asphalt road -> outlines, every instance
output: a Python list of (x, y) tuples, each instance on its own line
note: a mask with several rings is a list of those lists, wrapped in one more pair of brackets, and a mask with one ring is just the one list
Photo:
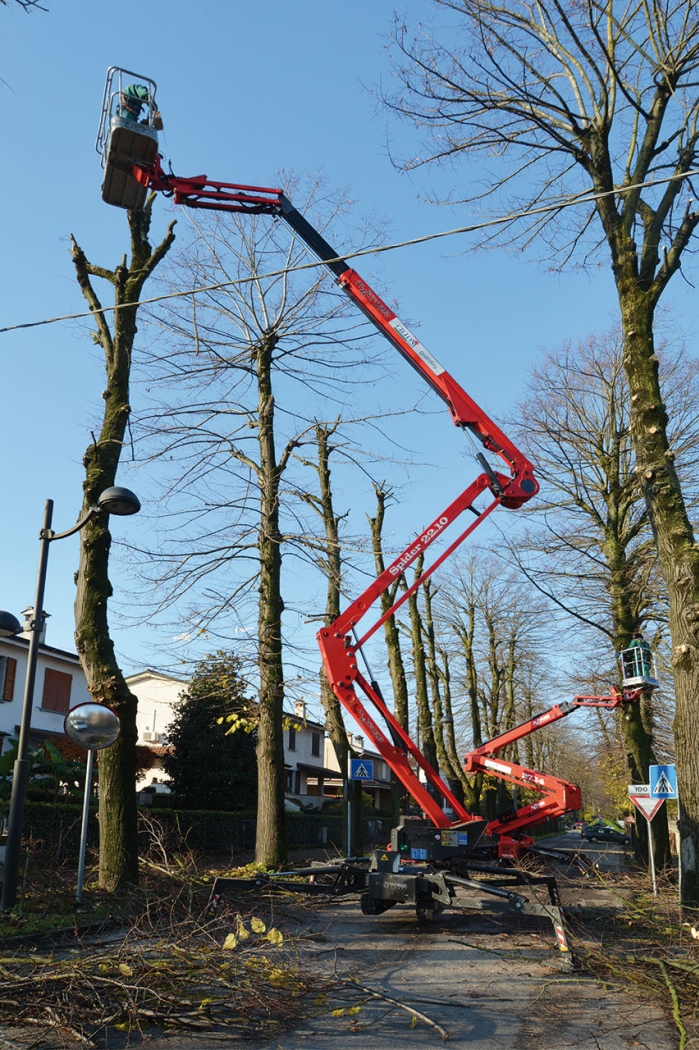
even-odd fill
[(575, 850), (585, 854), (594, 863), (599, 865), (600, 871), (619, 872), (626, 868), (628, 858), (631, 854), (630, 848), (621, 844), (606, 842), (592, 842), (582, 839), (579, 830), (572, 830), (562, 834), (542, 840), (541, 846), (569, 850)]

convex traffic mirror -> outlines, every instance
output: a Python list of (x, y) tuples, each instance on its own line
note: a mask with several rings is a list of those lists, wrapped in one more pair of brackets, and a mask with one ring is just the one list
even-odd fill
[(112, 709), (105, 705), (93, 702), (87, 702), (76, 706), (69, 711), (65, 717), (64, 724), (64, 731), (69, 740), (75, 744), (87, 750), (101, 750), (113, 744), (119, 736), (120, 730), (120, 721), (118, 716)]

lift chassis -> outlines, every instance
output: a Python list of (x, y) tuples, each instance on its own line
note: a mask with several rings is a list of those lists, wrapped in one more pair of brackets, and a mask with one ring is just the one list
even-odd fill
[[(374, 850), (372, 856), (350, 858), (334, 864), (246, 878), (216, 878), (209, 903), (209, 912), (214, 915), (222, 900), (247, 891), (266, 891), (283, 890), (319, 896), (331, 901), (357, 895), (364, 915), (379, 916), (398, 904), (413, 905), (419, 922), (429, 921), (446, 908), (466, 911), (491, 909), (508, 914), (548, 920), (553, 926), (561, 964), (566, 968), (572, 967), (573, 959), (555, 878), (514, 869), (504, 869), (477, 862), (464, 855), (471, 847), (457, 841), (465, 833), (432, 828), (404, 817), (397, 829), (393, 829), (390, 848)], [(486, 822), (475, 817), (468, 830), (472, 842), (477, 842)], [(419, 852), (424, 855), (424, 860), (409, 859)]]

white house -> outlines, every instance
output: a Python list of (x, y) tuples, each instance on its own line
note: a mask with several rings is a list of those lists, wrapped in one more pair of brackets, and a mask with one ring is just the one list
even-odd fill
[(130, 691), (138, 698), (137, 720), (138, 743), (151, 747), (165, 747), (168, 742), (168, 728), (174, 717), (174, 706), (181, 694), (187, 689), (188, 680), (148, 669), (125, 678)]
[[(322, 725), (307, 718), (305, 704), (298, 700), (295, 705), (295, 715), (284, 735), (287, 796), (301, 803), (319, 808), (326, 802), (342, 797), (348, 770), (341, 770), (333, 745)], [(372, 778), (363, 782), (363, 789), (371, 796), (373, 804), (377, 809), (390, 809), (391, 770), (379, 753), (365, 749), (363, 736), (349, 734), (349, 741), (354, 750), (369, 762), (373, 773)]]
[(285, 715), (286, 725), (284, 732), (284, 755), (286, 782), (286, 795), (291, 801), (320, 808), (326, 800), (324, 786), (326, 780), (337, 778), (337, 766), (333, 767), (326, 764), (326, 737), (324, 725), (308, 717), (305, 701), (299, 700), (294, 703), (294, 715)]
[[(188, 680), (169, 675), (149, 669), (126, 677), (127, 685), (138, 701), (136, 721), (138, 734), (137, 743), (149, 747), (160, 760), (168, 748), (168, 729), (174, 718), (174, 706), (188, 686)], [(156, 793), (168, 792), (167, 779), (163, 774), (161, 762), (157, 762), (137, 782), (137, 789), (155, 787)]]
[[(362, 790), (371, 797), (373, 806), (379, 810), (391, 810), (391, 792), (392, 774), (389, 765), (378, 752), (365, 748), (364, 736), (349, 734), (349, 741), (355, 752), (364, 762), (365, 767), (373, 773), (370, 779), (362, 780)], [(347, 770), (341, 771), (332, 743), (328, 737), (325, 742), (326, 765), (335, 771), (333, 777), (325, 780), (324, 789), (326, 796), (342, 797)]]
[[(29, 737), (29, 748), (37, 748), (47, 737), (63, 735), (64, 717), (70, 708), (91, 700), (84, 674), (76, 654), (47, 645), (42, 642), (39, 648), (31, 714), (31, 731)], [(0, 752), (7, 750), (9, 738), (18, 736), (21, 722), (29, 643), (29, 638), (27, 633), (11, 637), (0, 637)]]

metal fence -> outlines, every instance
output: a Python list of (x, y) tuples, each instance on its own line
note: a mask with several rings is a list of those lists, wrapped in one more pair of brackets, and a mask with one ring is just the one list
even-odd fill
[[(255, 851), (256, 819), (254, 815), (222, 812), (157, 809), (149, 807), (141, 811), (139, 824), (140, 848), (144, 853), (156, 838), (167, 848), (174, 851), (188, 849), (198, 852), (215, 852), (229, 854), (233, 857)], [(48, 855), (59, 860), (76, 855), (79, 847), (81, 824), (81, 807), (76, 805), (30, 802), (25, 805), (24, 840), (30, 839)], [(343, 846), (344, 824), (342, 815), (324, 815), (320, 813), (286, 814), (287, 841), (289, 848), (323, 846), (341, 851)], [(390, 828), (388, 822), (367, 819), (364, 825), (366, 845), (390, 839)], [(90, 814), (88, 829), (88, 847), (97, 848), (99, 840), (99, 828), (96, 808)]]

